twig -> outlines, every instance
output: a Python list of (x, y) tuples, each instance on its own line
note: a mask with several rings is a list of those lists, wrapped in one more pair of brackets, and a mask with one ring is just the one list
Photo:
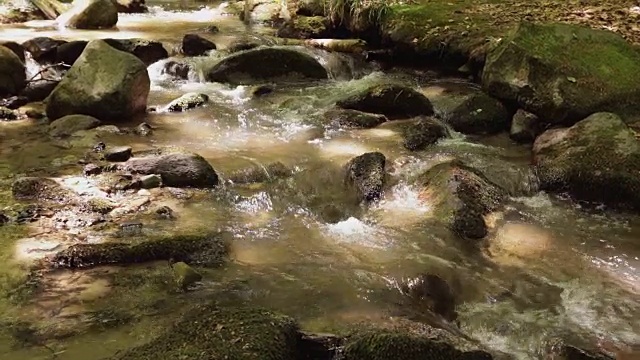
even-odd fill
[[(29, 79), (28, 78), (27, 83), (29, 83), (35, 81), (36, 77), (41, 76), (45, 72), (50, 69), (53, 68), (60, 66), (69, 68), (71, 66), (61, 62), (59, 63), (53, 64), (42, 67), (38, 72)], [(52, 81), (54, 80), (46, 79), (42, 78), (41, 80), (47, 80)]]

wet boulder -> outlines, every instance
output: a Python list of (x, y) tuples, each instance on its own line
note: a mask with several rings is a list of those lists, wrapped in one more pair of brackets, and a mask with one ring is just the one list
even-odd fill
[(178, 262), (171, 265), (177, 285), (183, 290), (187, 290), (191, 286), (196, 283), (202, 280), (202, 275), (186, 263), (182, 262)]
[(387, 121), (387, 119), (384, 115), (368, 113), (356, 110), (346, 109), (331, 109), (324, 113), (323, 117), (326, 125), (330, 128), (341, 129), (366, 128), (373, 128)]
[(173, 359), (183, 358), (194, 360), (223, 359), (251, 359), (288, 360), (297, 358), (298, 342), (300, 337), (297, 324), (293, 319), (270, 311), (254, 307), (239, 307), (235, 306), (221, 307), (214, 303), (195, 306), (164, 334), (145, 344), (123, 352), (119, 355), (115, 356), (113, 360)]
[(329, 77), (325, 68), (313, 57), (297, 50), (281, 47), (271, 47), (269, 48), (259, 48), (232, 54), (209, 69), (205, 73), (206, 80), (212, 82), (230, 83), (236, 85), (250, 85), (272, 81), (302, 79), (325, 79)]
[(6, 108), (14, 110), (19, 108), (25, 105), (29, 102), (28, 98), (24, 96), (12, 96), (7, 98), (0, 100), (0, 107), (6, 107)]
[(509, 135), (511, 139), (519, 143), (532, 143), (539, 133), (539, 121), (537, 116), (533, 114), (520, 109), (514, 115), (511, 122), (511, 126)]
[(351, 159), (346, 166), (346, 183), (353, 187), (357, 193), (360, 200), (367, 202), (376, 200), (381, 197), (386, 176), (385, 169), (386, 158), (381, 152), (373, 152), (364, 154)]
[(68, 191), (64, 190), (55, 180), (41, 177), (22, 177), (15, 180), (12, 185), (12, 193), (15, 198), (21, 200), (40, 200), (63, 201), (69, 198)]
[(511, 115), (504, 105), (499, 101), (481, 92), (478, 92), (471, 95), (464, 100), (450, 112), (446, 116), (446, 122), (456, 131), (467, 134), (492, 134), (507, 130), (511, 119)]
[(18, 118), (18, 113), (14, 110), (10, 109), (6, 107), (0, 106), (0, 120), (17, 120)]
[(415, 277), (405, 281), (398, 287), (402, 294), (406, 296), (410, 306), (420, 309), (426, 309), (440, 316), (449, 322), (457, 320), (456, 305), (456, 298), (449, 284), (441, 277), (437, 275), (428, 273), (422, 273)]
[(198, 35), (194, 34), (187, 34), (183, 37), (181, 51), (183, 55), (190, 56), (201, 56), (206, 55), (208, 51), (217, 49), (216, 45), (212, 42)]
[(416, 178), (416, 184), (420, 189), (420, 197), (423, 201), (427, 201), (433, 205), (435, 218), (448, 224), (451, 230), (463, 238), (480, 239), (486, 236), (488, 231), (484, 216), (498, 209), (506, 197), (505, 191), (487, 179), (484, 174), (468, 166), (458, 160), (452, 160), (434, 166)]
[(115, 147), (109, 147), (103, 151), (103, 156), (104, 160), (114, 162), (123, 162), (129, 160), (132, 155), (132, 148), (129, 146), (117, 146)]
[(566, 24), (538, 24), (523, 22), (511, 35), (503, 39), (498, 46), (488, 53), (482, 76), (482, 87), (491, 95), (515, 104), (520, 108), (537, 115), (544, 122), (570, 125), (595, 112), (610, 111), (623, 116), (640, 113), (640, 103), (636, 100), (640, 95), (640, 53), (632, 45), (613, 32)]
[(11, 41), (0, 41), (0, 46), (3, 46), (14, 52), (23, 63), (25, 62), (25, 50), (23, 46), (15, 42)]
[(118, 20), (118, 13), (116, 5), (110, 0), (75, 0), (71, 9), (60, 15), (57, 20), (61, 24), (67, 27), (79, 29), (106, 29), (113, 28), (116, 24)]
[(124, 168), (129, 171), (140, 174), (157, 174), (161, 176), (162, 182), (165, 186), (176, 187), (184, 187), (207, 188), (218, 186), (219, 180), (218, 175), (210, 164), (202, 157), (196, 154), (186, 153), (170, 153), (167, 154), (129, 159), (124, 165)]
[(149, 10), (146, 5), (145, 0), (114, 0), (118, 13), (145, 13)]
[(191, 71), (191, 66), (186, 63), (172, 60), (165, 62), (161, 71), (161, 74), (170, 76), (176, 79), (184, 80), (188, 79), (189, 72)]
[(640, 143), (633, 132), (617, 115), (610, 113), (596, 113), (568, 128), (548, 130), (539, 136), (534, 143), (534, 161), (543, 190), (562, 192), (567, 192), (578, 200), (602, 203), (614, 207), (640, 210)]
[(218, 266), (223, 264), (228, 252), (227, 246), (219, 234), (206, 234), (202, 235), (179, 235), (157, 238), (151, 238), (139, 243), (117, 242), (82, 244), (76, 244), (58, 252), (50, 260), (51, 266), (55, 268), (66, 268), (70, 269), (87, 268), (104, 265), (118, 265), (135, 264), (163, 260), (181, 261), (187, 263), (199, 264), (209, 266)]
[(170, 112), (180, 112), (184, 111), (198, 107), (202, 107), (209, 102), (209, 98), (207, 94), (196, 93), (194, 92), (185, 94), (178, 98), (172, 101), (167, 105), (166, 110)]
[(97, 119), (91, 116), (85, 115), (67, 115), (52, 122), (49, 126), (49, 135), (55, 137), (62, 137), (71, 135), (77, 131), (93, 129), (94, 128), (100, 126), (101, 122)]
[(237, 184), (259, 183), (264, 182), (272, 181), (276, 179), (285, 178), (292, 175), (293, 171), (281, 162), (274, 162), (264, 165), (257, 165), (236, 171), (230, 174), (228, 178), (232, 183)]
[(19, 93), (24, 88), (26, 81), (26, 77), (25, 66), (18, 56), (10, 49), (4, 46), (0, 46), (0, 96), (5, 95), (14, 95)]
[(74, 64), (75, 62), (80, 56), (88, 43), (87, 41), (77, 40), (79, 41), (73, 41), (67, 42), (58, 46), (56, 50), (55, 63), (62, 63), (70, 66)]
[(337, 102), (337, 106), (344, 109), (351, 109), (360, 111), (385, 115), (390, 119), (394, 119), (409, 118), (422, 115), (429, 116), (434, 114), (433, 107), (430, 101), (421, 93), (411, 88), (399, 85), (375, 85), (364, 90), (357, 94)]
[(30, 53), (32, 57), (36, 62), (40, 63), (53, 62), (56, 58), (57, 47), (67, 42), (66, 41), (53, 39), (48, 37), (37, 37), (24, 42), (22, 45), (25, 50)]
[(56, 80), (41, 79), (41, 80), (30, 81), (22, 91), (20, 95), (29, 99), (29, 102), (34, 102), (41, 101), (48, 97), (58, 84), (60, 82)]
[(51, 121), (70, 114), (81, 114), (93, 116), (104, 121), (120, 122), (129, 120), (135, 115), (146, 111), (147, 99), (150, 88), (150, 79), (145, 65), (133, 55), (117, 50), (100, 40), (94, 40), (89, 43), (80, 57), (46, 100), (47, 104), (46, 112)]
[(158, 61), (168, 57), (168, 51), (164, 48), (163, 44), (157, 41), (142, 39), (137, 39), (104, 39), (104, 41), (116, 49), (122, 51), (130, 53), (138, 58), (147, 66), (148, 66)]
[(406, 149), (413, 151), (417, 151), (422, 150), (435, 143), (441, 139), (449, 136), (449, 133), (445, 125), (438, 120), (432, 117), (420, 117), (413, 120), (403, 129), (403, 144)]

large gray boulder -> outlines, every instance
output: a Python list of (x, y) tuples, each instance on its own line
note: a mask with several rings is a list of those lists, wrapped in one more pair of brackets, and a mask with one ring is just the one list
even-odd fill
[(161, 176), (163, 185), (173, 187), (182, 187), (209, 188), (218, 185), (219, 181), (218, 175), (210, 164), (202, 157), (196, 154), (188, 153), (170, 153), (162, 155), (137, 158), (133, 158), (129, 160), (124, 164), (124, 168), (128, 171), (140, 174), (156, 174)]
[(640, 53), (635, 47), (613, 32), (566, 24), (544, 24), (522, 23), (513, 34), (502, 39), (500, 45), (490, 51), (487, 56), (482, 78), (482, 85), (490, 95), (506, 101), (538, 116), (545, 122), (570, 125), (595, 112), (610, 111), (625, 117), (640, 113), (640, 104), (637, 100), (640, 95)]
[(0, 46), (0, 95), (14, 95), (19, 93), (24, 88), (26, 80), (25, 66), (17, 55), (10, 49), (4, 46)]
[(105, 29), (114, 27), (118, 20), (118, 11), (116, 6), (112, 0), (74, 0), (72, 8), (58, 17), (57, 22), (67, 27), (79, 29)]
[(272, 47), (270, 48), (258, 48), (236, 53), (224, 59), (205, 72), (206, 80), (212, 82), (230, 83), (236, 85), (250, 85), (272, 81), (306, 79), (325, 79), (329, 77), (326, 70), (318, 61), (308, 54), (290, 48)]
[(610, 206), (640, 210), (640, 143), (631, 129), (614, 113), (596, 113), (568, 128), (548, 130), (538, 137), (533, 145), (534, 161), (540, 180), (542, 189), (553, 191), (567, 192), (579, 200), (605, 203)]
[(104, 121), (119, 122), (128, 120), (133, 116), (146, 110), (148, 96), (150, 88), (150, 79), (145, 65), (139, 59), (132, 55), (115, 49), (102, 40), (90, 41), (81, 55), (63, 79), (46, 100), (47, 104), (46, 112), (49, 119), (54, 120), (67, 115), (76, 114), (90, 115)]

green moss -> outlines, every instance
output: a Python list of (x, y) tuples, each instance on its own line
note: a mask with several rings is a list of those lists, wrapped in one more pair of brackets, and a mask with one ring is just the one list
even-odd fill
[(261, 309), (237, 307), (220, 308), (213, 303), (196, 307), (166, 333), (147, 344), (130, 350), (113, 359), (142, 360), (182, 359), (201, 360), (221, 360), (225, 359), (244, 360), (296, 360), (297, 345), (299, 337), (296, 323), (290, 318)]
[(137, 244), (121, 243), (79, 244), (71, 246), (55, 255), (51, 260), (52, 266), (66, 268), (82, 268), (110, 264), (131, 264), (162, 260), (170, 260), (199, 263), (215, 266), (222, 263), (227, 253), (226, 245), (217, 234), (212, 235), (182, 235), (156, 239), (150, 239)]
[(407, 331), (397, 330), (372, 330), (354, 335), (348, 339), (344, 349), (345, 360), (425, 360), (492, 359), (490, 354), (480, 350), (462, 351), (453, 346), (456, 342), (449, 339), (438, 338), (437, 334), (443, 334), (435, 330), (432, 334), (418, 334)]
[(32, 278), (29, 267), (16, 261), (15, 256), (15, 242), (19, 239), (23, 238), (27, 236), (26, 228), (18, 225), (5, 225), (0, 227), (0, 262), (3, 264), (0, 267), (0, 313), (8, 314), (7, 310), (12, 307), (13, 303), (18, 302), (28, 296), (36, 283), (36, 279)]

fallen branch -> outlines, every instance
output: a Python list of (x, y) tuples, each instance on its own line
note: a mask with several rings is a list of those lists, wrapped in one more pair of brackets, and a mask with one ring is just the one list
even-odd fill
[(29, 79), (25, 82), (29, 83), (35, 81), (36, 81), (36, 77), (40, 76), (43, 78), (37, 80), (53, 81), (57, 81), (58, 80), (47, 79), (41, 76), (48, 70), (59, 66), (63, 67), (70, 68), (70, 65), (68, 65), (62, 62), (59, 63), (53, 64), (51, 64), (43, 67), (34, 75)]
[(68, 10), (68, 6), (56, 0), (30, 0), (31, 3), (37, 8), (50, 20), (54, 20), (60, 15), (67, 10)]

